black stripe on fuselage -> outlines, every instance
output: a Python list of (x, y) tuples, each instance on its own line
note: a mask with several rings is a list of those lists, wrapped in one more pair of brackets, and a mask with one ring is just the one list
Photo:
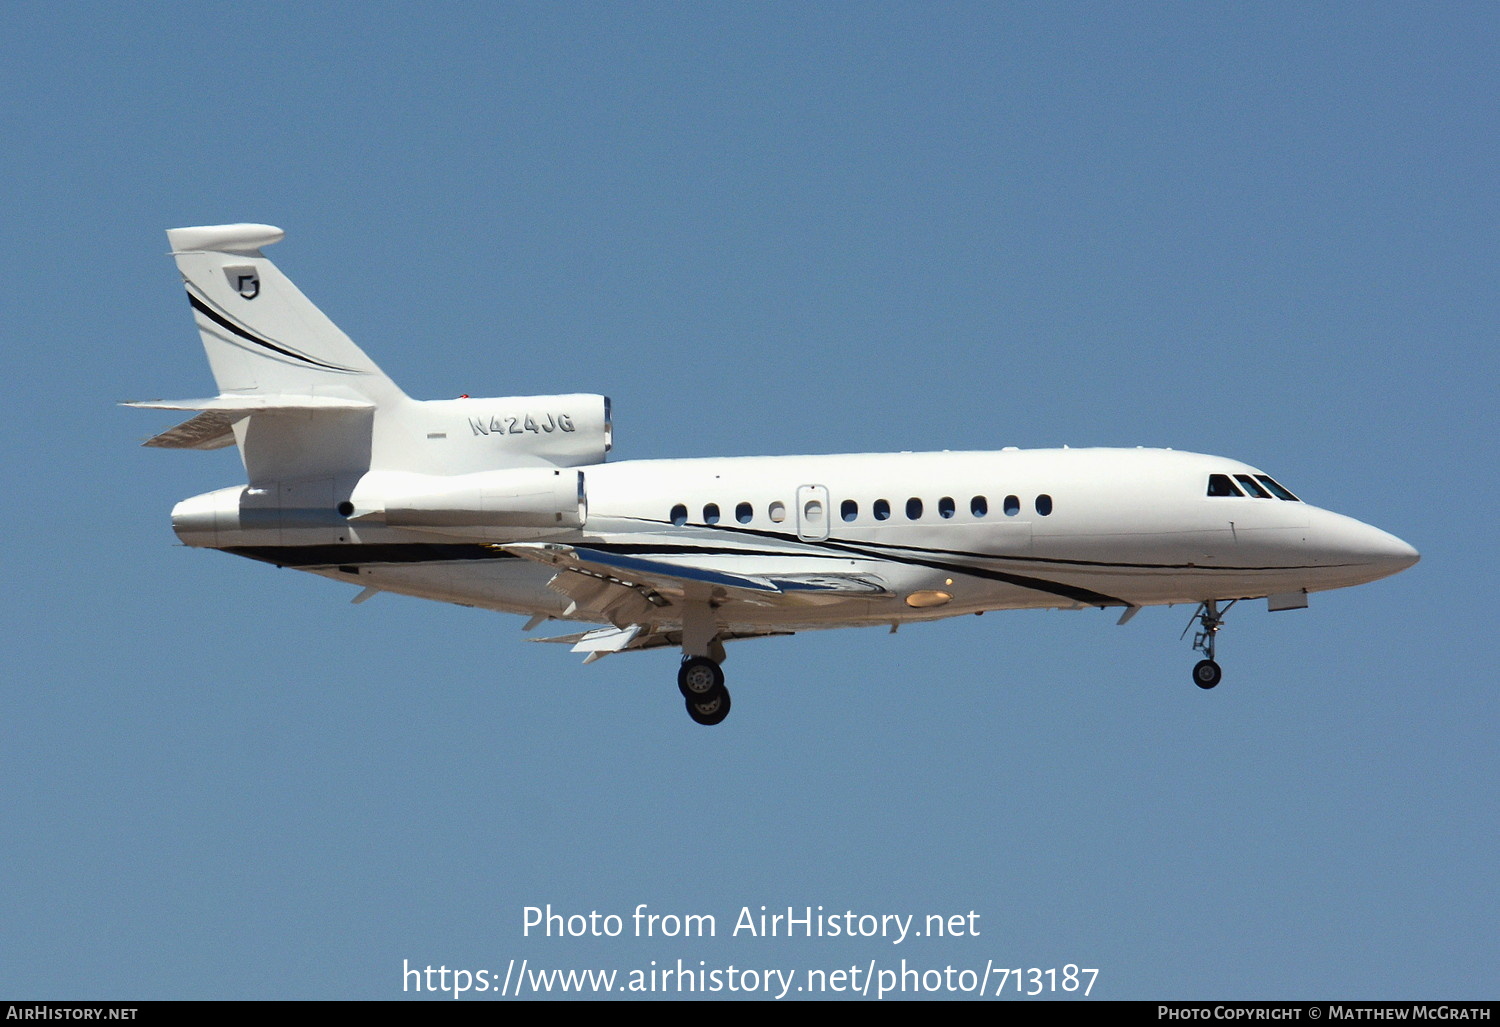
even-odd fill
[(282, 347), (256, 335), (210, 307), (190, 290), (188, 297), (193, 308), (212, 321), (238, 337), (277, 354), (321, 369), (357, 374), (356, 369), (321, 362)]
[(486, 560), (519, 559), (511, 554), (487, 545), (463, 543), (377, 543), (373, 544), (340, 544), (297, 546), (246, 546), (224, 547), (222, 551), (279, 566), (301, 569), (372, 564), (408, 564)]
[[(513, 558), (511, 554), (489, 546), (473, 544), (385, 543), (379, 544), (226, 547), (223, 551), (280, 566), (302, 569), (371, 564), (407, 564)], [(1067, 598), (1073, 601), (1098, 606), (1131, 605), (1121, 599), (1069, 584), (957, 563), (923, 559), (905, 555), (884, 556), (841, 544), (805, 543), (847, 553), (988, 579)], [(750, 549), (728, 549), (710, 546), (666, 546), (632, 543), (589, 542), (589, 548), (622, 555), (640, 554), (785, 556), (789, 554)]]
[[(863, 557), (874, 560), (892, 562), (992, 580), (1063, 597), (1078, 602), (1099, 606), (1119, 606), (1132, 605), (1122, 599), (1068, 584), (961, 563), (918, 557), (901, 553), (882, 553), (847, 544), (832, 542), (826, 540), (814, 542), (786, 535), (786, 541), (795, 541), (805, 545)], [(628, 553), (682, 553), (682, 548), (634, 544), (590, 543), (591, 548), (609, 552)], [(706, 555), (733, 551), (704, 546), (689, 547), (689, 551), (696, 549)], [(800, 555), (771, 553), (760, 550), (739, 551), (751, 555)], [(766, 532), (749, 532), (774, 537), (779, 537)]]
[[(999, 560), (1076, 567), (1095, 567), (1108, 569), (1219, 572), (1279, 571), (1309, 569), (1327, 569), (1325, 565), (1207, 566), (1188, 564), (1154, 564), (1077, 560), (932, 549), (887, 543), (846, 543), (829, 540), (807, 540), (791, 533), (718, 525), (710, 530), (763, 538), (878, 560), (925, 567), (1004, 582), (1098, 606), (1132, 605), (1125, 600), (1066, 583), (936, 558), (944, 556), (983, 561)], [(762, 550), (734, 550), (706, 545), (675, 545), (591, 543), (592, 548), (625, 553), (656, 554), (693, 554), (742, 553), (753, 555), (771, 555)], [(664, 526), (668, 523), (642, 519), (643, 523)]]

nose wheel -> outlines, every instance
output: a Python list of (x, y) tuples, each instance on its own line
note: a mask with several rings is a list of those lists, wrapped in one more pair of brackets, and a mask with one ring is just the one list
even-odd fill
[(1217, 633), (1222, 628), (1224, 616), (1238, 600), (1231, 601), (1221, 611), (1216, 600), (1205, 600), (1196, 610), (1183, 634), (1194, 627), (1195, 621), (1199, 627), (1194, 636), (1193, 649), (1203, 653), (1206, 658), (1198, 662), (1193, 668), (1192, 677), (1195, 684), (1202, 689), (1212, 689), (1220, 683), (1222, 676), (1222, 669), (1215, 659), (1215, 646)]
[(1212, 689), (1218, 684), (1222, 676), (1222, 671), (1219, 665), (1213, 659), (1203, 659), (1196, 664), (1193, 670), (1193, 681), (1202, 689)]

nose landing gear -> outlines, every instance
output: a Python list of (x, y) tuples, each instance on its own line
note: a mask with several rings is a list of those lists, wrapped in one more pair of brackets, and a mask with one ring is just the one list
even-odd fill
[(1194, 636), (1193, 649), (1202, 653), (1206, 656), (1193, 667), (1192, 677), (1195, 684), (1205, 690), (1214, 688), (1222, 679), (1222, 670), (1215, 659), (1215, 649), (1216, 635), (1223, 625), (1224, 616), (1238, 600), (1231, 601), (1220, 611), (1218, 601), (1210, 599), (1201, 603), (1191, 618), (1183, 636), (1197, 623), (1201, 626)]
[(1192, 672), (1194, 683), (1203, 689), (1212, 689), (1218, 684), (1222, 676), (1222, 670), (1214, 659), (1202, 659), (1195, 665)]

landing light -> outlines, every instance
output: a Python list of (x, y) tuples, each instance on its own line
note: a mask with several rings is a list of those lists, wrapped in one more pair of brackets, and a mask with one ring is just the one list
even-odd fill
[(906, 604), (910, 607), (919, 609), (937, 607), (949, 603), (953, 597), (950, 593), (938, 590), (919, 590), (908, 595), (905, 600)]

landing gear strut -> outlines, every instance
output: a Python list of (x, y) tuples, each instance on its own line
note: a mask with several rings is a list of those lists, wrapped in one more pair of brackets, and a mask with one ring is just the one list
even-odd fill
[(718, 605), (704, 596), (683, 603), (682, 618), (682, 663), (678, 673), (678, 686), (691, 719), (700, 725), (711, 726), (721, 723), (730, 711), (730, 700), (720, 665), (725, 658), (724, 648), (718, 636), (721, 627), (717, 622), (715, 611)]
[(706, 726), (718, 725), (727, 717), (731, 707), (730, 696), (724, 683), (724, 675), (717, 661), (705, 656), (686, 656), (678, 672), (678, 687), (684, 698), (688, 714), (696, 723)]
[(1199, 687), (1206, 690), (1214, 688), (1222, 679), (1222, 670), (1215, 659), (1215, 649), (1216, 635), (1223, 625), (1224, 614), (1239, 600), (1233, 600), (1220, 611), (1218, 601), (1210, 599), (1200, 604), (1183, 633), (1192, 628), (1195, 621), (1201, 626), (1195, 634), (1193, 645), (1194, 650), (1202, 652), (1206, 657), (1195, 665), (1192, 672), (1193, 681)]

